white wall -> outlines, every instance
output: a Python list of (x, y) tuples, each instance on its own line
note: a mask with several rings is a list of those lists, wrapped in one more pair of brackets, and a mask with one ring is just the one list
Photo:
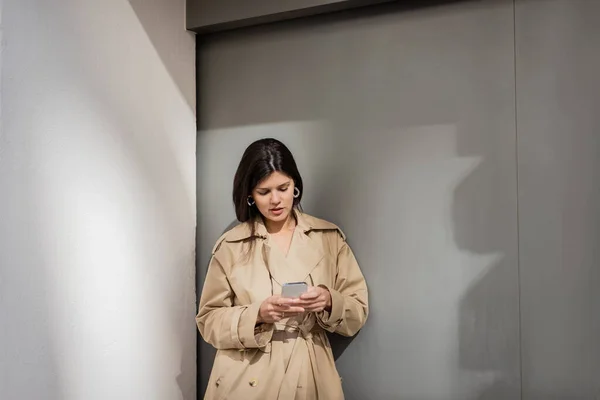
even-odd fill
[(195, 217), (195, 44), (193, 35), (184, 30), (184, 0), (2, 0), (0, 175), (0, 400), (192, 399), (196, 398), (194, 258)]

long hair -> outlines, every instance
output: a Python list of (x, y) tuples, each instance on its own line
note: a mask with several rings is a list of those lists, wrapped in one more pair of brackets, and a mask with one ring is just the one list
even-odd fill
[[(299, 196), (294, 199), (294, 207), (299, 209), (303, 191), (303, 184), (302, 179), (293, 156), (289, 149), (281, 141), (271, 138), (266, 138), (255, 141), (248, 146), (243, 154), (234, 177), (233, 186), (233, 201), (237, 220), (243, 223), (250, 223), (253, 237), (255, 233), (255, 222), (262, 216), (255, 205), (248, 205), (248, 199), (255, 187), (263, 180), (274, 172), (280, 172), (292, 178), (295, 186), (299, 189)], [(254, 241), (252, 237), (251, 247)]]

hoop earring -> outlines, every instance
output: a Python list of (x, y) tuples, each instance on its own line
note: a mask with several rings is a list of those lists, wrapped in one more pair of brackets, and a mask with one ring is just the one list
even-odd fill
[(254, 207), (255, 203), (254, 199), (250, 196), (248, 196), (247, 201), (248, 206), (252, 207), (253, 205)]
[(298, 198), (300, 195), (300, 191), (298, 187), (294, 187), (294, 193), (293, 197), (296, 198)]

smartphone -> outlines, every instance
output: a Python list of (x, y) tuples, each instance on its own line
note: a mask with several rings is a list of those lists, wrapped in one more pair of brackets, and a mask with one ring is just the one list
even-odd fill
[(282, 287), (282, 297), (291, 298), (297, 298), (308, 290), (308, 285), (304, 282), (292, 282), (290, 283), (285, 283)]

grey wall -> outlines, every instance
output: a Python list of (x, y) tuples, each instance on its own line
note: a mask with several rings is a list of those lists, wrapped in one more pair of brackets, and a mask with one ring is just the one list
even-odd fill
[[(372, 314), (367, 326), (337, 360), (349, 399), (468, 399), (499, 392), (498, 399), (519, 396), (519, 372), (516, 187), (513, 21), (512, 3), (490, 2), (483, 4), (465, 4), (420, 10), (408, 13), (394, 12), (394, 8), (327, 17), (212, 37), (200, 48), (201, 123), (198, 145), (199, 259), (207, 262), (211, 245), (234, 216), (229, 200), (233, 172), (245, 146), (255, 138), (272, 135), (283, 139), (297, 156), (306, 181), (304, 210), (339, 223), (345, 230), (363, 268), (371, 291)], [(206, 377), (212, 362), (209, 351), (201, 360), (200, 372)]]
[[(598, 57), (592, 48), (600, 32), (591, 22), (598, 6), (586, 1), (519, 1), (493, 0), (482, 2), (465, 2), (405, 12), (393, 5), (209, 36), (199, 50), (200, 114), (201, 128), (198, 138), (198, 253), (200, 286), (213, 243), (234, 219), (230, 196), (233, 173), (244, 147), (258, 137), (274, 136), (286, 141), (296, 156), (306, 180), (304, 210), (338, 223), (345, 230), (362, 266), (371, 291), (372, 318), (354, 341), (334, 340), (348, 399), (404, 399), (408, 400), (491, 399), (524, 399), (595, 399), (600, 379), (598, 355), (599, 299), (592, 289), (598, 287), (599, 193), (599, 142), (593, 131), (600, 121), (593, 110), (598, 92), (592, 71), (598, 71)], [(199, 369), (203, 392), (214, 352), (202, 345)]]
[(1, 79), (0, 162), (0, 400), (191, 400), (196, 398), (194, 255), (195, 219), (195, 36), (184, 30), (184, 0), (141, 0), (100, 2), (92, 0), (4, 0), (0, 2), (1, 28), (0, 75)]
[(600, 101), (600, 51), (600, 28), (596, 17), (600, 14), (600, 3), (586, 0), (545, 1), (542, 7), (536, 0), (518, 1), (516, 11), (518, 136), (519, 140), (519, 188), (521, 280), (522, 293), (523, 383), (524, 398), (533, 400), (560, 399), (600, 399), (600, 116), (598, 112)]

